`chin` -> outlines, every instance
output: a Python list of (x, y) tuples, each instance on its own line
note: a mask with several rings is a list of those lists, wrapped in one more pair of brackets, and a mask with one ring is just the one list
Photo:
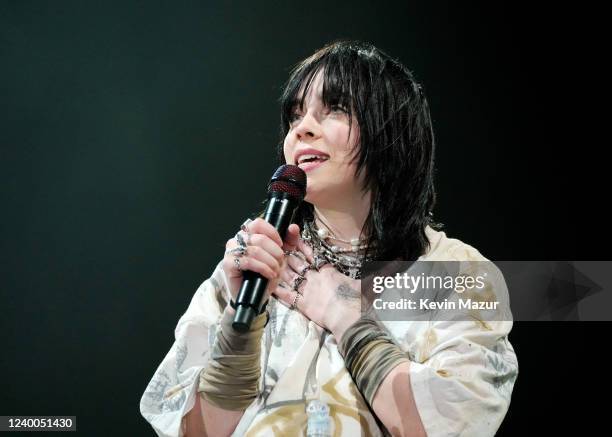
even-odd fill
[(314, 190), (307, 186), (307, 190), (306, 195), (304, 199), (305, 201), (314, 205), (315, 205), (320, 198), (321, 194), (318, 190), (314, 189)]
[(304, 196), (304, 201), (305, 201), (312, 204), (314, 203), (313, 200), (313, 196), (309, 193), (307, 191), (305, 198)]
[(334, 197), (329, 189), (315, 189), (311, 190), (307, 188), (307, 192), (304, 200), (309, 203), (315, 206), (327, 205), (332, 198)]

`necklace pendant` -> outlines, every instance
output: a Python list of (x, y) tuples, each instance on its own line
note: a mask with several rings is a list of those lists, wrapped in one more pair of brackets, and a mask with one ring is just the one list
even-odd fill
[(326, 403), (318, 399), (314, 399), (309, 402), (306, 408), (307, 418), (308, 416), (307, 425), (307, 437), (328, 437), (332, 435), (332, 421), (329, 413), (330, 409)]
[(317, 230), (317, 234), (319, 238), (324, 239), (325, 239), (329, 237), (329, 232), (327, 229), (323, 228)]

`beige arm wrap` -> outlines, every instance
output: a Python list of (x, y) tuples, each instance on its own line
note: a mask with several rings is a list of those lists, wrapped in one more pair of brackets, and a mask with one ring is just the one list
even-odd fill
[(402, 351), (392, 340), (385, 330), (380, 327), (375, 321), (363, 318), (351, 325), (344, 334), (339, 345), (339, 351), (345, 358), (345, 363), (358, 388), (371, 407), (376, 393), (384, 378), (398, 365), (404, 362), (409, 362), (408, 355)]
[(226, 410), (245, 410), (258, 395), (258, 386), (260, 374), (260, 357), (261, 339), (267, 320), (267, 313), (263, 313), (254, 319), (249, 332), (241, 333), (232, 328), (233, 315), (226, 310), (222, 317), (219, 330), (211, 352), (211, 357), (208, 367), (201, 372), (198, 391), (203, 398), (211, 404)]

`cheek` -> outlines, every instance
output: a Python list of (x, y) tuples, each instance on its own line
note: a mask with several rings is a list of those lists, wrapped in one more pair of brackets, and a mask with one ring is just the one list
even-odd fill
[(292, 164), (292, 159), (291, 157), (293, 156), (292, 147), (290, 147), (286, 138), (283, 145), (283, 152), (286, 164)]
[(339, 186), (345, 186), (354, 184), (355, 174), (355, 167), (353, 164), (349, 164), (349, 159), (344, 157), (337, 156), (333, 166), (330, 166), (326, 174), (326, 178), (329, 184)]
[(355, 154), (358, 153), (355, 149), (356, 145), (352, 138), (351, 139), (350, 143), (346, 143), (346, 135), (344, 138), (344, 143), (336, 149), (335, 158), (336, 162), (342, 167), (342, 172), (353, 172), (355, 169), (357, 164), (356, 161)]
[(336, 129), (333, 133), (333, 143), (337, 146), (338, 155), (344, 156), (350, 154), (354, 147), (357, 142), (358, 130), (355, 129), (356, 126), (353, 126), (353, 131), (349, 130), (348, 124), (343, 124)]
[(355, 177), (356, 166), (353, 164), (349, 164), (347, 159), (347, 161), (344, 165), (343, 164), (341, 177), (343, 181), (354, 181)]

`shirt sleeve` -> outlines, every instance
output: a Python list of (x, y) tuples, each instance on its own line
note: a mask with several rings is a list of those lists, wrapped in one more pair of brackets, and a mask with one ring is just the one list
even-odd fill
[(201, 370), (206, 367), (209, 357), (209, 349), (215, 338), (217, 325), (228, 300), (228, 290), (224, 274), (219, 262), (212, 276), (202, 283), (194, 295), (186, 312), (179, 320), (175, 330), (175, 341), (151, 379), (140, 401), (140, 413), (151, 425), (159, 436), (168, 437), (183, 437), (182, 418), (194, 407)]
[(501, 424), (509, 406), (512, 389), (518, 373), (518, 365), (514, 351), (504, 332), (509, 332), (512, 322), (495, 323), (487, 333), (466, 325), (471, 322), (454, 322), (452, 327), (446, 327), (434, 324), (425, 332), (431, 347), (432, 358), (422, 362), (412, 361), (410, 365), (410, 379), (414, 397), (421, 420), (429, 437), (448, 436), (493, 436)]
[[(507, 413), (514, 384), (518, 375), (517, 357), (508, 337), (513, 325), (509, 308), (508, 291), (500, 271), (490, 262), (484, 264), (490, 278), (486, 281), (485, 294), (492, 292), (503, 305), (500, 316), (495, 319), (480, 315), (478, 311), (470, 310), (456, 320), (444, 320), (421, 322), (421, 329), (408, 348), (411, 356), (410, 378), (413, 394), (422, 423), (429, 437), (456, 436), (494, 436)], [(487, 260), (479, 255), (477, 261)]]

